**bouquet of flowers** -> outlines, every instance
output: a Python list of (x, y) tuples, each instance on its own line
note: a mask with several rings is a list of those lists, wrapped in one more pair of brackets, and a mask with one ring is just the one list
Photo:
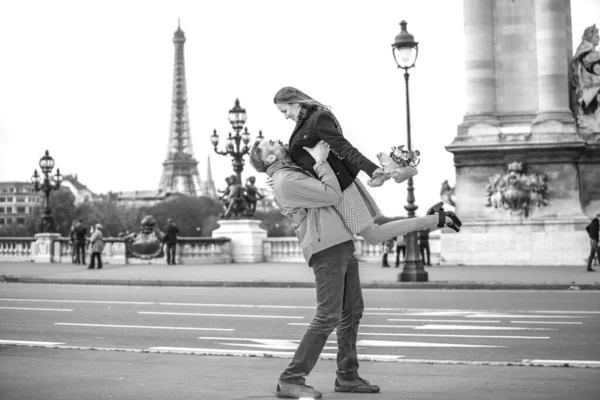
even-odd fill
[(418, 150), (412, 151), (405, 149), (403, 145), (398, 146), (393, 146), (390, 154), (381, 152), (376, 155), (385, 174), (375, 176), (367, 183), (373, 187), (381, 186), (385, 180), (392, 178), (397, 184), (405, 181), (418, 173), (416, 167), (420, 161), (419, 157), (420, 153)]

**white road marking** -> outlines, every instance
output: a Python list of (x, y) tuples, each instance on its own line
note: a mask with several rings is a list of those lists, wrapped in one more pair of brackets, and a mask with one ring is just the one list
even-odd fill
[(74, 310), (72, 309), (63, 309), (43, 308), (35, 308), (15, 307), (0, 307), (0, 309), (11, 310), (18, 310), (39, 311), (44, 311), (65, 312), (71, 312)]
[(517, 324), (555, 324), (576, 325), (580, 325), (584, 323), (582, 322), (570, 322), (550, 321), (509, 321), (510, 323)]
[(420, 337), (441, 337), (464, 338), (482, 338), (505, 339), (550, 339), (550, 337), (544, 336), (545, 337), (537, 336), (513, 336), (491, 335), (464, 335), (442, 334), (437, 334), (403, 333), (377, 333), (359, 332), (359, 336), (397, 336)]
[[(438, 325), (434, 324), (418, 325), (365, 325), (361, 324), (360, 327), (365, 328), (398, 328), (430, 330), (513, 330), (511, 331), (520, 330), (530, 330), (553, 331), (556, 329), (548, 328), (540, 328), (518, 327), (483, 326), (475, 325)], [(286, 325), (299, 326), (306, 326), (310, 323), (289, 323)]]
[(52, 346), (61, 345), (65, 343), (57, 342), (50, 342), (34, 341), (30, 341), (8, 340), (4, 340), (0, 339), (0, 344), (12, 345), (27, 346)]
[(526, 363), (535, 365), (556, 366), (562, 366), (566, 365), (573, 366), (600, 366), (600, 361), (590, 360), (551, 360), (533, 359), (531, 360), (523, 360), (523, 363)]
[(484, 326), (458, 325), (441, 325), (431, 324), (417, 327), (414, 329), (433, 330), (545, 330), (543, 331), (552, 330), (556, 330), (549, 328), (539, 328), (517, 327), (488, 326)]
[(53, 299), (26, 299), (4, 298), (0, 298), (0, 301), (6, 301), (29, 302), (46, 302), (69, 303), (80, 303), (103, 304), (121, 304), (144, 305), (152, 305), (158, 303), (152, 302), (145, 302), (123, 301), (118, 301), (102, 300), (98, 301), (94, 300), (75, 300)]
[(238, 304), (221, 304), (199, 303), (179, 303), (161, 302), (160, 305), (171, 306), (185, 306), (208, 307), (219, 307), (242, 308), (262, 308), (285, 309), (316, 309), (316, 306), (307, 306), (285, 305), (260, 305)]
[[(405, 325), (376, 325), (360, 324), (360, 327), (365, 328), (414, 328), (417, 326), (409, 325), (411, 326)], [(290, 322), (292, 323), (287, 323), (287, 325), (294, 326), (307, 326), (311, 323), (296, 323)]]
[(481, 314), (467, 315), (466, 318), (551, 318), (549, 319), (558, 318), (591, 318), (586, 316), (578, 316), (556, 315), (532, 315), (510, 314), (485, 314)]
[[(411, 322), (431, 322), (458, 323), (498, 323), (501, 321), (499, 320), (479, 320), (475, 321), (469, 320), (452, 320), (430, 319), (387, 319), (387, 321), (394, 322), (404, 322), (402, 321)], [(381, 315), (385, 315), (387, 314), (383, 314)]]
[(439, 348), (503, 348), (507, 346), (483, 345), (461, 344), (442, 343), (426, 342), (412, 342), (390, 341), (366, 340), (357, 340), (357, 346), (362, 347), (416, 347)]
[[(267, 357), (288, 358), (293, 356), (294, 352), (271, 351), (249, 350), (221, 349), (195, 348), (173, 347), (154, 347), (146, 349), (148, 351), (182, 353), (210, 355), (226, 355), (249, 356), (260, 356)], [(389, 355), (377, 355), (359, 354), (357, 358), (361, 361), (397, 361), (405, 356)], [(337, 358), (337, 354), (331, 353), (320, 353), (320, 359), (334, 360)]]
[(209, 328), (187, 327), (180, 327), (158, 326), (149, 326), (127, 325), (96, 324), (78, 323), (61, 323), (59, 322), (54, 325), (69, 326), (98, 327), (117, 328), (157, 329), (160, 330), (180, 330), (213, 331), (225, 331), (230, 332), (236, 329), (224, 328)]
[(282, 319), (303, 319), (303, 316), (290, 316), (268, 315), (261, 315), (239, 314), (219, 314), (197, 313), (189, 313), (167, 312), (147, 312), (141, 311), (137, 313), (140, 314), (165, 315), (193, 316), (223, 317), (246, 318), (259, 318)]
[[(390, 341), (368, 340), (357, 340), (357, 346), (362, 347), (424, 347), (437, 348), (441, 347), (492, 348), (501, 348), (506, 346), (484, 345), (459, 344), (426, 342), (410, 342)], [(220, 343), (228, 345), (269, 348), (281, 350), (290, 349), (295, 350), (299, 344), (299, 340), (262, 339), (254, 338), (238, 338), (216, 337), (197, 337), (201, 340), (207, 340), (249, 342), (254, 343), (248, 345), (244, 344)], [(326, 341), (329, 343), (336, 344), (336, 341)]]

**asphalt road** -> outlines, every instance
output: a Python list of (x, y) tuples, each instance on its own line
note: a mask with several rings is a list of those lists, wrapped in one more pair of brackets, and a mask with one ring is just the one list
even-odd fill
[[(140, 287), (16, 284), (3, 284), (0, 290), (0, 345), (38, 346), (51, 348), (141, 351), (168, 353), (252, 355), (289, 358), (313, 315), (315, 307), (314, 289)], [(600, 366), (600, 346), (597, 339), (600, 328), (600, 293), (591, 292), (401, 290), (364, 290), (366, 310), (359, 333), (358, 352), (363, 359), (387, 362), (420, 362), (505, 365), (515, 364)], [(324, 358), (335, 357), (335, 334), (324, 351)]]

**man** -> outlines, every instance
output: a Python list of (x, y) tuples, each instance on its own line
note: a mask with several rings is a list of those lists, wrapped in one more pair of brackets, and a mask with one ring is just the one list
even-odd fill
[(600, 249), (599, 245), (600, 229), (600, 212), (596, 216), (586, 228), (590, 239), (590, 254), (588, 258), (587, 267), (587, 271), (592, 272), (596, 271), (592, 267), (592, 263), (596, 255), (600, 262)]
[(250, 164), (259, 172), (265, 172), (272, 178), (274, 199), (283, 213), (292, 219), (292, 225), (300, 242), (303, 255), (315, 275), (318, 308), (316, 314), (306, 331), (288, 367), (280, 376), (276, 391), (276, 397), (321, 399), (322, 393), (305, 384), (305, 377), (312, 371), (331, 332), (336, 328), (338, 348), (336, 377), (334, 387), (335, 392), (378, 393), (380, 388), (359, 377), (356, 345), (358, 327), (364, 308), (358, 269), (358, 262), (354, 256), (353, 238), (333, 206), (341, 200), (342, 192), (334, 172), (326, 161), (330, 149), (323, 141), (312, 149), (304, 148), (315, 160), (314, 169), (317, 179), (293, 163), (287, 149), (280, 141), (263, 140), (254, 144), (250, 153)]
[(164, 234), (165, 232), (164, 241), (166, 250), (167, 265), (176, 265), (176, 249), (179, 231), (178, 228), (171, 218), (168, 218), (167, 223), (164, 228)]
[(85, 250), (86, 240), (86, 234), (87, 230), (83, 223), (81, 219), (76, 223), (74, 230), (74, 241), (76, 257), (77, 262), (83, 264), (81, 265), (86, 265), (85, 256), (86, 248)]

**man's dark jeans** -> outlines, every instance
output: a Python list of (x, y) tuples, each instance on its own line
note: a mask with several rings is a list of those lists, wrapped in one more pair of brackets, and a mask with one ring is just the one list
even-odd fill
[(337, 338), (338, 350), (337, 355), (338, 377), (345, 380), (352, 380), (358, 377), (357, 371), (359, 366), (356, 346), (358, 329), (364, 306), (358, 268), (358, 262), (354, 256), (354, 247), (352, 241), (348, 241), (317, 253), (311, 258), (309, 264), (315, 274), (317, 298), (317, 307), (316, 314), (306, 331), (288, 367), (280, 376), (281, 381), (294, 384), (305, 384), (305, 378), (313, 369), (332, 331), (337, 327)]
[(167, 264), (176, 264), (176, 248), (177, 244), (175, 243), (166, 243), (166, 247), (165, 252), (166, 252)]
[(86, 264), (85, 257), (85, 241), (75, 241), (75, 246), (76, 258), (77, 262), (79, 262), (84, 265)]
[(594, 240), (595, 239), (590, 239), (590, 253), (588, 258), (587, 267), (588, 271), (592, 268), (592, 264), (594, 259), (594, 255), (598, 257), (599, 264), (600, 262), (600, 247), (598, 241)]

